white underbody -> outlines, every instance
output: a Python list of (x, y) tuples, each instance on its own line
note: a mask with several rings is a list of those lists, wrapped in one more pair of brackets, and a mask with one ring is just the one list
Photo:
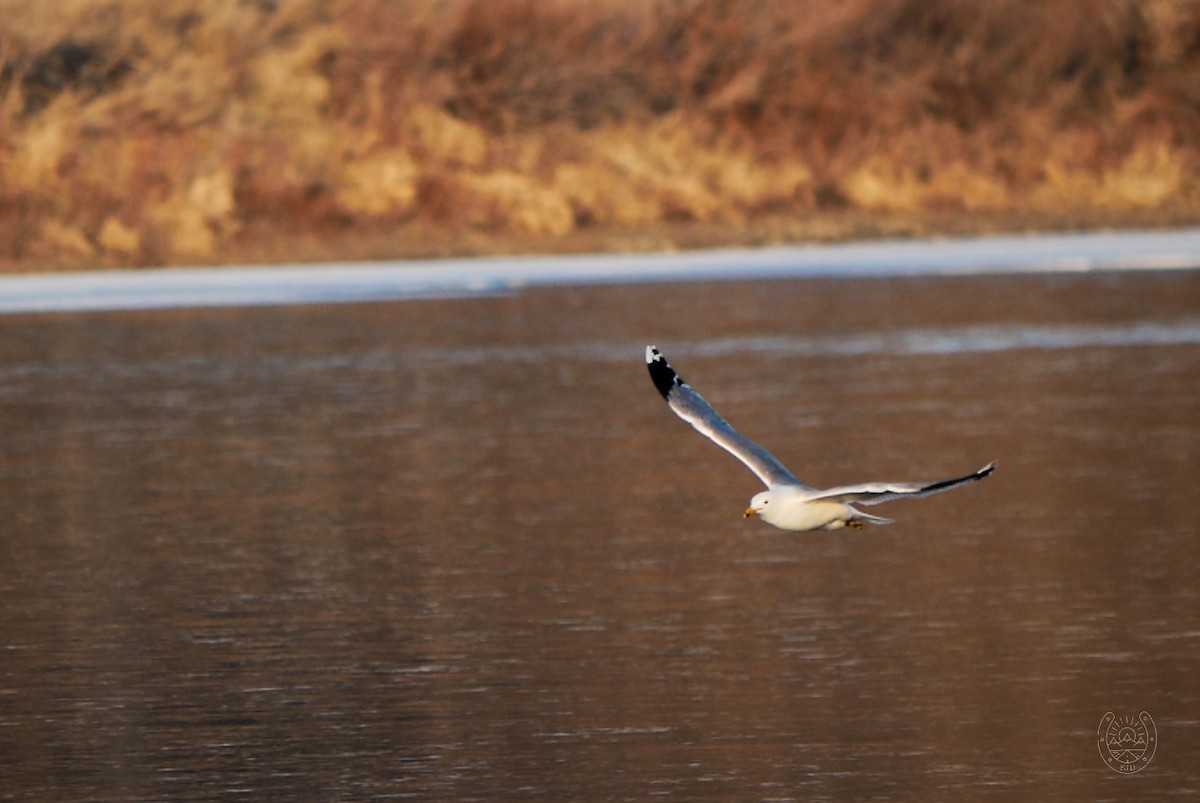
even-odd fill
[(890, 520), (863, 513), (848, 503), (835, 498), (811, 499), (812, 492), (807, 489), (777, 486), (754, 497), (747, 511), (748, 515), (751, 511), (767, 523), (784, 530), (795, 531), (834, 530), (848, 526), (861, 527), (864, 523), (879, 524), (890, 524)]

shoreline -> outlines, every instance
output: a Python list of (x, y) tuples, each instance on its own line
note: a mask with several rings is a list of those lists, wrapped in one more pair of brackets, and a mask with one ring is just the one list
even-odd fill
[(1200, 226), (1170, 230), (974, 236), (926, 239), (886, 239), (807, 245), (720, 248), (690, 251), (469, 257), (428, 260), (346, 261), (326, 263), (81, 271), (0, 275), (0, 314), (15, 314), (373, 302), (456, 296), (491, 296), (533, 287), (650, 282), (726, 281), (792, 278), (859, 278), (1133, 270), (1186, 270), (1200, 268)]

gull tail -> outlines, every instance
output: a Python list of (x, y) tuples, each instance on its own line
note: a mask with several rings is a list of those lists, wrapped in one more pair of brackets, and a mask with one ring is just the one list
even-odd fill
[(850, 521), (859, 523), (860, 524), (885, 525), (894, 523), (894, 520), (865, 513), (860, 511), (855, 508), (851, 508), (855, 514)]

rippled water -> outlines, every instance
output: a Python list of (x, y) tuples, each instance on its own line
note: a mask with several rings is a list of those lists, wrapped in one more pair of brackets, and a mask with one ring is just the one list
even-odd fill
[[(529, 290), (504, 297), (340, 306), (12, 317), (0, 320), (0, 557), (0, 797), (43, 800), (282, 799), (1073, 800), (1196, 799), (1200, 785), (1200, 618), (1195, 483), (1200, 470), (1200, 273), (805, 280)], [(757, 480), (669, 413), (647, 378), (641, 352), (652, 341), (731, 421), (813, 483), (947, 477), (999, 459), (993, 478), (950, 494), (873, 509), (899, 522), (866, 531), (789, 535), (739, 516)], [(1152, 714), (1160, 741), (1147, 769), (1125, 777), (1105, 767), (1095, 741), (1102, 716)]]

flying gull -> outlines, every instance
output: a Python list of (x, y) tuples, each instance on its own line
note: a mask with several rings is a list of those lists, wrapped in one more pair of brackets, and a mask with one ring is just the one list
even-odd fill
[(831, 530), (847, 527), (860, 528), (866, 523), (884, 525), (893, 520), (863, 513), (853, 505), (873, 505), (897, 499), (930, 495), (985, 478), (995, 469), (994, 461), (973, 473), (956, 478), (932, 482), (898, 483), (875, 482), (818, 489), (801, 482), (767, 450), (734, 430), (705, 399), (682, 380), (655, 346), (649, 345), (645, 353), (650, 375), (656, 387), (677, 415), (746, 465), (768, 488), (752, 498), (744, 514), (747, 518), (754, 515), (779, 528), (792, 531)]

